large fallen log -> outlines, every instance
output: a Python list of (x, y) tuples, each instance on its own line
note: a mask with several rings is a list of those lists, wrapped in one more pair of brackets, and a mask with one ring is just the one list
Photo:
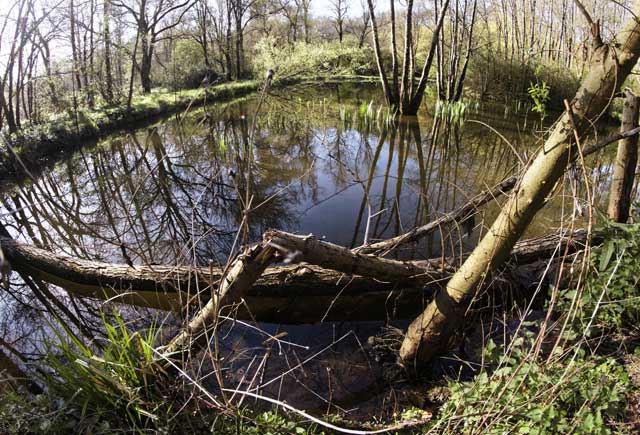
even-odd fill
[[(429, 261), (430, 277), (420, 284), (402, 285), (331, 270), (328, 263), (319, 266), (306, 263), (268, 267), (244, 297), (246, 303), (239, 307), (238, 318), (280, 323), (310, 323), (320, 321), (367, 320), (410, 317), (420, 311), (438, 288), (446, 282), (460, 259), (445, 259), (445, 268), (435, 269), (434, 264), (442, 264), (442, 259)], [(58, 286), (75, 295), (99, 299), (108, 299), (132, 305), (166, 310), (180, 311), (191, 302), (207, 303), (221, 276), (221, 270), (217, 268), (184, 266), (131, 266), (93, 261), (57, 254), (6, 237), (0, 237), (0, 246), (13, 269)], [(515, 265), (527, 264), (550, 257), (559, 245), (571, 252), (581, 249), (586, 242), (586, 231), (578, 230), (561, 237), (558, 233), (541, 238), (526, 240), (517, 244), (512, 253), (511, 262)], [(425, 269), (425, 262), (409, 262)]]

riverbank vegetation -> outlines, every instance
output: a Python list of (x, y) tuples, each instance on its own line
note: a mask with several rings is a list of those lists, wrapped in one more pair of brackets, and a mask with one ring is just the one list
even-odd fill
[(403, 434), (634, 434), (640, 429), (640, 353), (638, 280), (640, 247), (637, 168), (640, 101), (636, 70), (640, 51), (640, 2), (431, 0), (382, 3), (350, 0), (22, 0), (0, 7), (0, 177), (4, 184), (0, 199), (0, 433), (38, 433)]

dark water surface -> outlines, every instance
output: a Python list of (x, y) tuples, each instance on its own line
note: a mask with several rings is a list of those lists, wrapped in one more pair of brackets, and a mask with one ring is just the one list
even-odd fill
[[(240, 241), (256, 241), (268, 227), (325, 237), (329, 241), (348, 246), (362, 244), (366, 232), (369, 241), (393, 236), (425, 223), (463, 204), (469, 197), (496, 184), (521, 166), (521, 162), (533, 153), (540, 142), (532, 131), (533, 119), (506, 117), (502, 106), (467, 109), (467, 121), (460, 129), (435, 120), (423, 111), (419, 117), (404, 120), (396, 127), (385, 127), (377, 91), (369, 87), (339, 87), (285, 90), (266, 98), (256, 121), (254, 146), (249, 145), (256, 105), (256, 98), (189, 111), (146, 128), (110, 136), (91, 149), (82, 150), (44, 174), (34, 183), (28, 183), (1, 198), (5, 211), (12, 210), (21, 235), (75, 256), (123, 263), (122, 244), (134, 263), (208, 263), (210, 259), (222, 262), (228, 254), (242, 220), (249, 179), (252, 211), (248, 220), (250, 231)], [(471, 228), (464, 228), (454, 237), (436, 233), (406, 255), (429, 258), (459, 246), (459, 236)], [(529, 231), (529, 236), (542, 235), (574, 207), (559, 196), (545, 209)], [(484, 228), (480, 219), (476, 220), (472, 235), (463, 237), (465, 247), (473, 244)], [(371, 121), (365, 122), (359, 114), (372, 100)], [(498, 210), (497, 203), (486, 208), (489, 222)]]
[[(375, 87), (330, 86), (281, 90), (267, 97), (256, 119), (257, 97), (191, 110), (144, 128), (114, 135), (45, 171), (39, 178), (2, 194), (3, 217), (18, 238), (58, 252), (94, 260), (143, 264), (224, 264), (239, 231), (239, 244), (258, 240), (265, 229), (276, 228), (323, 237), (346, 247), (393, 236), (430, 221), (458, 207), (476, 193), (493, 186), (519, 169), (542, 143), (533, 126), (535, 117), (511, 116), (513, 109), (500, 105), (470, 105), (464, 125), (457, 127), (432, 118), (429, 101), (420, 115), (389, 127)], [(261, 390), (315, 410), (341, 401), (347, 404), (362, 401), (362, 395), (372, 397), (380, 375), (380, 365), (361, 348), (367, 337), (377, 332), (382, 322), (296, 326), (260, 325), (272, 335), (284, 332), (297, 346), (280, 342), (237, 323), (233, 340), (227, 343), (228, 380), (233, 387), (266, 384)], [(427, 258), (471, 248), (499, 210), (499, 199), (484, 210), (470, 227), (446, 229), (399, 253), (404, 258)], [(528, 231), (528, 236), (543, 235), (585, 205), (571, 196), (573, 191), (584, 197), (580, 171), (574, 171)], [(587, 172), (597, 185), (596, 196), (604, 198), (610, 169), (609, 157), (593, 159)], [(251, 203), (247, 231), (240, 231), (246, 199)], [(15, 317), (15, 311), (4, 310), (5, 322)], [(270, 381), (286, 371), (285, 377)], [(320, 351), (310, 362), (303, 362)]]

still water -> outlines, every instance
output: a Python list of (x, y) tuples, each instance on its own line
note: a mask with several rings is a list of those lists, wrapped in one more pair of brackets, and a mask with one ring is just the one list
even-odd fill
[[(117, 262), (130, 261), (147, 264), (208, 264), (210, 260), (220, 263), (227, 258), (244, 217), (245, 204), (249, 198), (251, 210), (239, 242), (255, 241), (268, 228), (277, 228), (304, 234), (313, 234), (347, 247), (400, 234), (456, 208), (475, 194), (493, 186), (519, 169), (540, 144), (532, 118), (506, 116), (504, 107), (481, 106), (467, 111), (467, 121), (459, 128), (434, 119), (424, 109), (419, 117), (404, 120), (395, 126), (388, 126), (375, 88), (338, 86), (308, 89), (289, 89), (267, 97), (256, 118), (256, 98), (191, 110), (149, 126), (107, 137), (90, 149), (84, 149), (42, 174), (35, 182), (26, 183), (1, 197), (5, 211), (16, 210), (12, 219), (21, 236), (40, 245), (85, 258)], [(444, 229), (401, 255), (417, 258), (428, 258), (471, 246), (486, 228), (482, 217), (466, 228)], [(527, 235), (541, 235), (560, 222), (562, 215), (571, 213), (575, 202), (561, 195), (571, 195), (571, 182), (540, 215)], [(489, 224), (498, 209), (500, 198), (482, 215)], [(609, 164), (592, 169), (593, 176), (606, 176)]]
[[(140, 264), (223, 264), (235, 246), (258, 240), (266, 229), (273, 228), (317, 236), (350, 247), (400, 234), (430, 221), (465, 203), (470, 197), (517, 172), (540, 145), (542, 136), (534, 116), (514, 112), (517, 106), (469, 104), (463, 126), (434, 119), (431, 101), (417, 118), (405, 119), (394, 125), (388, 123), (376, 87), (335, 86), (290, 88), (268, 95), (259, 110), (256, 97), (189, 110), (147, 126), (115, 134), (39, 173), (38, 177), (5, 190), (1, 197), (3, 219), (17, 238), (57, 252), (94, 260)], [(381, 369), (361, 345), (380, 328), (381, 323), (331, 324), (316, 326), (260, 325), (269, 335), (286, 334), (286, 344), (235, 322), (233, 339), (224, 343), (227, 379), (235, 388), (253, 380), (255, 389), (310, 409), (329, 409), (375, 397), (386, 401), (389, 393), (378, 391)], [(458, 253), (473, 246), (497, 213), (502, 199), (497, 199), (483, 210), (471, 225), (444, 229), (394, 255), (404, 258), (427, 258)], [(558, 226), (564, 217), (584, 213), (582, 171), (574, 170), (527, 232), (529, 237), (541, 235)], [(598, 205), (605, 199), (610, 169), (610, 154), (593, 159), (586, 172), (593, 182)], [(15, 322), (20, 309), (8, 309), (4, 298), (3, 321)]]

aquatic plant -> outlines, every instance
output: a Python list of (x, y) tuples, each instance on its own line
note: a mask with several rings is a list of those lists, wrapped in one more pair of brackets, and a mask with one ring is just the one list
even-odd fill
[(540, 121), (541, 127), (547, 115), (547, 111), (546, 106), (550, 99), (550, 89), (545, 81), (541, 81), (543, 82), (530, 83), (530, 87), (528, 89), (528, 93), (532, 100), (533, 104), (532, 111), (539, 113), (540, 117)]
[(464, 100), (454, 101), (452, 102), (444, 100), (437, 100), (435, 104), (434, 118), (444, 120), (454, 125), (461, 126), (464, 124), (466, 114), (470, 104)]

